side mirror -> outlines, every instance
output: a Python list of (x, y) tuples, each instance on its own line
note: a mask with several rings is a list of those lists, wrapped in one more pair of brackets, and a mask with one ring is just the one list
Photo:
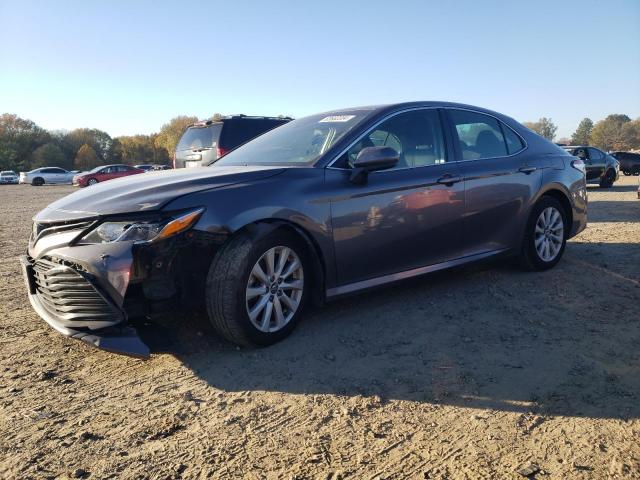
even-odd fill
[(362, 149), (357, 156), (354, 162), (352, 172), (350, 177), (350, 181), (357, 184), (361, 184), (365, 183), (369, 172), (380, 170), (388, 169), (396, 166), (399, 160), (399, 154), (393, 148), (384, 146), (376, 146), (374, 147), (367, 147)]

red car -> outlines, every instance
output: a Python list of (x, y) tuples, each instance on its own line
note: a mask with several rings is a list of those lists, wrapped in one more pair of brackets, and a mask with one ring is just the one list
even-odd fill
[(82, 187), (93, 185), (100, 182), (131, 175), (145, 173), (144, 170), (127, 165), (121, 164), (115, 164), (113, 165), (109, 165), (97, 167), (90, 171), (78, 174), (73, 179), (73, 184)]

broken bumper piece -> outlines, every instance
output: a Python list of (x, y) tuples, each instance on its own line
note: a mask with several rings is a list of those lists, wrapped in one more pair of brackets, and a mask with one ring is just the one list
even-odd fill
[(20, 261), (24, 278), (27, 288), (30, 302), (37, 314), (59, 333), (107, 351), (143, 358), (150, 357), (150, 349), (141, 339), (134, 328), (126, 324), (126, 316), (93, 281), (90, 275), (67, 266), (45, 261), (31, 262), (28, 256), (21, 256)]

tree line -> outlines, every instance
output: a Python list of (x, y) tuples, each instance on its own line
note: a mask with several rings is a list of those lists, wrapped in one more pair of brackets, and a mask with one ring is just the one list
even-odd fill
[[(98, 129), (81, 128), (68, 131), (48, 131), (30, 120), (21, 118), (14, 114), (5, 113), (0, 116), (0, 170), (26, 171), (45, 166), (55, 166), (71, 170), (88, 170), (101, 165), (113, 163), (138, 164), (150, 163), (157, 164), (169, 164), (175, 151), (176, 146), (186, 126), (197, 121), (197, 117), (189, 116), (177, 116), (162, 126), (159, 132), (148, 135), (138, 135), (111, 137), (108, 133)], [(221, 115), (215, 114), (216, 119)]]
[[(0, 170), (28, 171), (43, 166), (56, 166), (71, 170), (88, 170), (97, 166), (111, 163), (140, 164), (148, 163), (159, 164), (170, 164), (177, 144), (186, 126), (197, 121), (197, 116), (177, 116), (162, 126), (159, 132), (148, 135), (137, 135), (112, 137), (106, 132), (97, 129), (81, 128), (68, 131), (48, 131), (30, 120), (21, 118), (14, 114), (6, 113), (0, 116)], [(616, 150), (640, 150), (640, 118), (633, 120), (625, 114), (612, 114), (594, 124), (590, 118), (584, 118), (570, 138), (561, 138), (558, 142), (576, 145), (593, 145), (605, 151)], [(524, 122), (525, 126), (551, 141), (555, 140), (557, 127), (550, 118), (543, 117), (536, 122)], [(221, 114), (216, 114), (211, 118), (219, 119)]]
[[(594, 124), (590, 118), (584, 118), (570, 138), (560, 138), (557, 143), (576, 145), (589, 145), (597, 147), (605, 151), (617, 151), (640, 150), (640, 117), (633, 120), (625, 114), (612, 114)], [(557, 127), (550, 118), (542, 117), (536, 122), (524, 122), (525, 126), (547, 139), (553, 141), (556, 135)]]

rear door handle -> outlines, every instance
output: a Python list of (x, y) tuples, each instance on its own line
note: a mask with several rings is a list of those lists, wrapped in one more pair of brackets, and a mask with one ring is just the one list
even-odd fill
[(450, 186), (454, 184), (462, 181), (464, 179), (460, 176), (456, 176), (449, 174), (447, 174), (437, 180), (437, 184), (442, 184), (448, 186)]
[(533, 166), (522, 166), (518, 171), (522, 173), (529, 174), (537, 170), (537, 167)]

